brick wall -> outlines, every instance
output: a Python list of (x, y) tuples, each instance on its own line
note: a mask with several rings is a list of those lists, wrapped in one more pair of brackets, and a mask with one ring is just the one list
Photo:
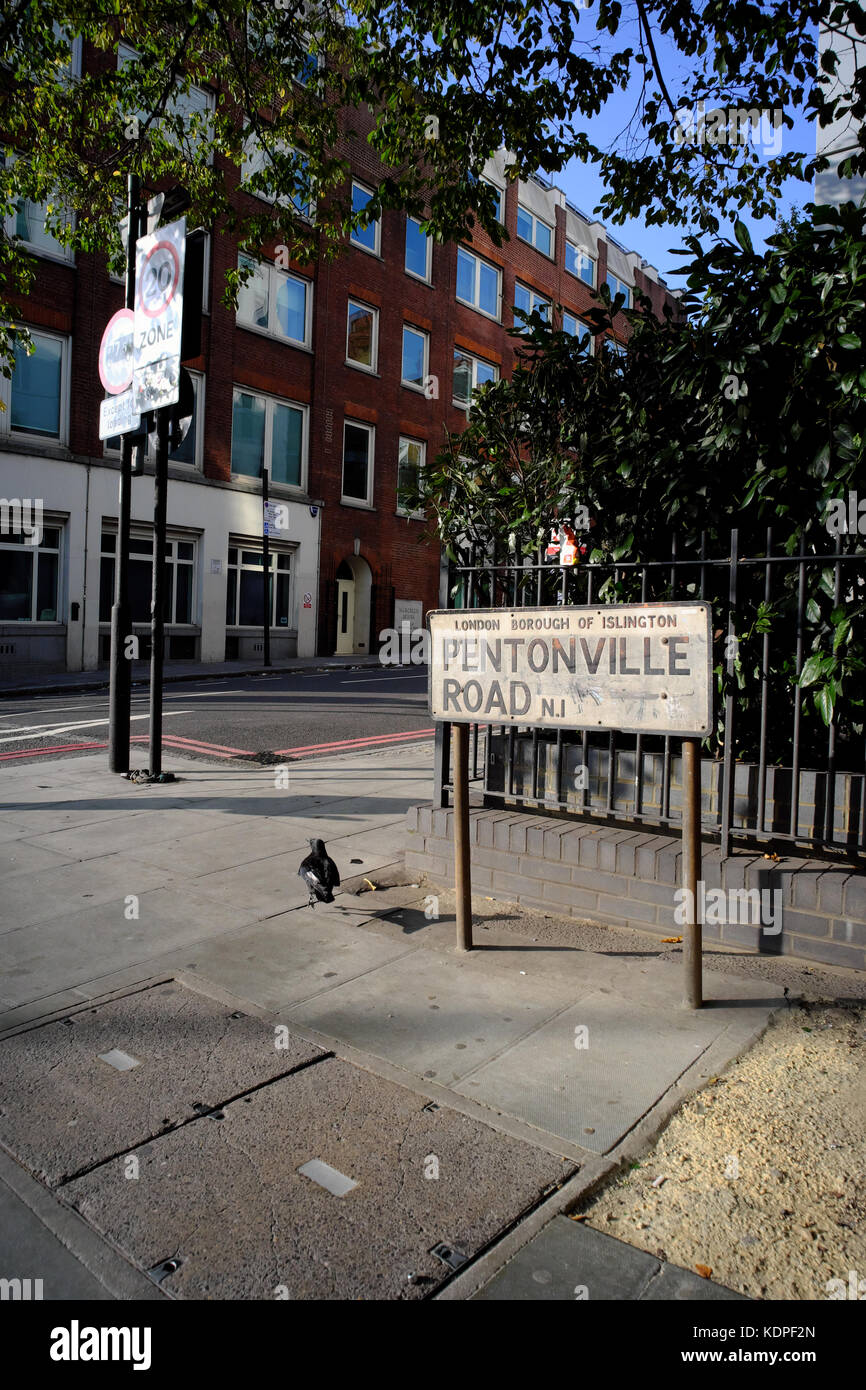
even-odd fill
[[(473, 808), (470, 812), (472, 890), (557, 915), (628, 927), (664, 936), (684, 934), (674, 917), (676, 889), (681, 885), (681, 842), (679, 837), (645, 833), (505, 811)], [(772, 935), (749, 923), (704, 924), (703, 939), (761, 954), (792, 955), (835, 967), (866, 968), (866, 874), (836, 863), (790, 857), (777, 862), (746, 850), (722, 862), (718, 848), (704, 845), (701, 872), (706, 888), (781, 890), (781, 932)], [(421, 806), (409, 808), (406, 869), (427, 874), (434, 884), (454, 886), (452, 810)]]

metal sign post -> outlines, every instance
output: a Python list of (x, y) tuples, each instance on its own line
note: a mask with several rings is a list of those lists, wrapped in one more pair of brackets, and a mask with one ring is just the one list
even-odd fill
[(263, 667), (270, 667), (270, 630), (271, 608), (270, 575), (270, 556), (269, 535), (270, 525), (269, 502), (269, 469), (263, 464), (262, 473), (263, 528), (263, 589), (262, 608), (263, 630)]
[(461, 952), (473, 949), (471, 898), (471, 864), (470, 857), (468, 763), (469, 731), (468, 724), (454, 723), (453, 728), (454, 755), (453, 760), (455, 883), (456, 899), (457, 948)]
[(682, 745), (682, 789), (683, 801), (682, 824), (682, 886), (685, 891), (687, 914), (684, 930), (683, 956), (684, 960), (684, 1005), (692, 1010), (702, 1007), (702, 925), (699, 919), (697, 882), (700, 876), (701, 854), (700, 827), (700, 777), (699, 740), (684, 739)]
[[(115, 598), (111, 613), (109, 718), (109, 770), (118, 773), (129, 772), (130, 750), (131, 658), (125, 647), (131, 626), (128, 589), (132, 459), (133, 442), (129, 434), (122, 435), (118, 527), (116, 555)], [(137, 175), (128, 175), (128, 230), (125, 300), (125, 318), (134, 318), (135, 286), (135, 252), (139, 213), (139, 181)], [(131, 388), (132, 362), (130, 355), (127, 389)], [(119, 372), (114, 382), (125, 380), (125, 372)], [(112, 374), (114, 364), (108, 364), (106, 355), (106, 370)]]
[(557, 729), (615, 730), (627, 733), (677, 735), (683, 739), (683, 886), (691, 890), (691, 914), (684, 939), (685, 999), (691, 1009), (701, 1006), (701, 926), (697, 919), (697, 882), (700, 872), (699, 744), (712, 729), (711, 610), (707, 603), (673, 601), (632, 605), (504, 609), (460, 609), (429, 613), (430, 653), (428, 694), (430, 715), (454, 728), (453, 788), (458, 950), (472, 948), (468, 788), (468, 724), (479, 723)]
[(153, 559), (151, 620), (151, 654), (149, 699), (150, 771), (152, 779), (161, 776), (162, 737), (164, 640), (165, 549), (167, 509), (169, 408), (157, 410), (157, 439), (155, 473)]

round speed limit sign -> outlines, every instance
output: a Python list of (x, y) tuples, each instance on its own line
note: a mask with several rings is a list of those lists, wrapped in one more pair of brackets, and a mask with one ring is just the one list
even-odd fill
[(163, 240), (158, 242), (147, 255), (140, 275), (138, 289), (140, 310), (149, 317), (154, 318), (162, 314), (172, 301), (177, 291), (180, 277), (180, 260), (176, 249), (171, 242)]

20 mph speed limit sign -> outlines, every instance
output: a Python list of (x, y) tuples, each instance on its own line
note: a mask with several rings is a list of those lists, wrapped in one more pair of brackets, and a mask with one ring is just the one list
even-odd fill
[(152, 234), (138, 239), (136, 246), (136, 288), (135, 293), (133, 387), (136, 407), (141, 413), (175, 403), (179, 399), (181, 338), (183, 309), (183, 278), (186, 231), (186, 219), (182, 218)]

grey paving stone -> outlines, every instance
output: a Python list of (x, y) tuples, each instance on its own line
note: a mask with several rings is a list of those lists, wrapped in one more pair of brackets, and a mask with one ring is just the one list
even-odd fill
[[(273, 1027), (197, 993), (174, 981), (75, 1013), (71, 1017), (0, 1040), (0, 1139), (25, 1167), (52, 1186), (82, 1168), (116, 1154), (196, 1115), (197, 1105), (208, 1107), (324, 1054), (322, 1050), (288, 1033), (278, 1050)], [(140, 1065), (120, 1072), (100, 1058), (117, 1048), (134, 1056)]]
[(485, 1301), (613, 1301), (637, 1301), (661, 1267), (658, 1259), (564, 1216), (557, 1216), (507, 1264), (492, 1280), (474, 1295), (474, 1299)]
[[(143, 1269), (176, 1252), (180, 1268), (165, 1281), (168, 1292), (181, 1299), (275, 1299), (280, 1287), (291, 1300), (415, 1299), (428, 1294), (451, 1270), (431, 1252), (440, 1242), (470, 1257), (540, 1198), (545, 1189), (573, 1171), (574, 1165), (445, 1107), (427, 1111), (423, 1096), (332, 1058), (225, 1107), (223, 1120), (202, 1119), (139, 1148), (140, 1174), (133, 1201), (120, 1164), (108, 1164), (66, 1186), (64, 1194), (83, 1216)], [(317, 1158), (358, 1184), (340, 1197), (302, 1176), (300, 1168)]]

